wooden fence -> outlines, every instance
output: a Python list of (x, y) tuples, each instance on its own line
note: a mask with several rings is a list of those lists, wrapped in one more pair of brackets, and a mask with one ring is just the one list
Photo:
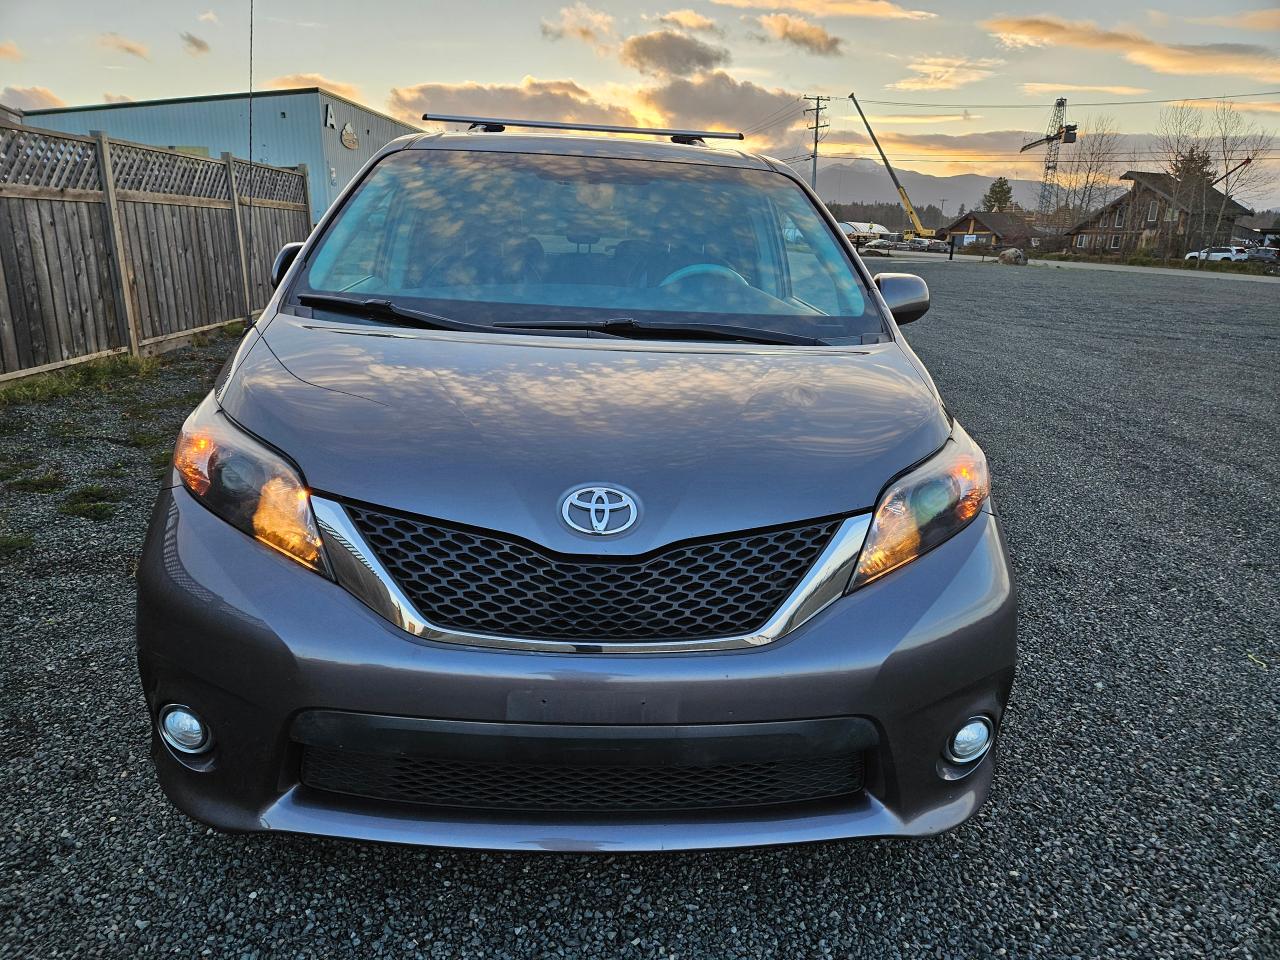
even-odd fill
[(311, 228), (305, 165), (291, 169), (252, 164), (225, 153), (220, 161), (108, 138), (100, 133), (86, 137), (19, 126), (0, 119), (0, 354), (0, 382), (116, 353), (144, 354), (161, 351), (203, 330), (255, 315), (271, 296), (269, 269), (275, 254), (285, 242), (304, 239)]

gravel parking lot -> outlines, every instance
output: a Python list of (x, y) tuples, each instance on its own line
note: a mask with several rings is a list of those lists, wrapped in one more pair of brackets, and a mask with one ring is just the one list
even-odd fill
[(1271, 285), (942, 262), (911, 264), (931, 282), (936, 309), (907, 331), (953, 409), (988, 452), (1022, 594), (1021, 667), (1003, 734), (993, 798), (969, 824), (942, 838), (679, 855), (596, 856), (475, 854), (276, 836), (215, 835), (181, 816), (161, 796), (147, 760), (147, 721), (132, 656), (133, 569), (165, 448), (231, 345), (229, 338), (171, 355), (150, 372), (37, 402), (0, 406), (0, 583), (4, 828), (0, 859), (0, 956), (426, 957), (1280, 957), (1280, 810), (1277, 615), (1280, 307)]

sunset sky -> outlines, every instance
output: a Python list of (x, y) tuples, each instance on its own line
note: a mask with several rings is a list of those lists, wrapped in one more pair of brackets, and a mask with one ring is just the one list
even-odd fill
[[(1037, 178), (1039, 158), (1015, 153), (1033, 131), (1043, 132), (1054, 96), (1067, 96), (1072, 121), (1103, 113), (1113, 116), (1140, 168), (1162, 106), (1134, 101), (1270, 92), (1234, 102), (1270, 131), (1280, 132), (1280, 6), (1275, 0), (1168, 2), (1148, 7), (1081, 0), (1068, 6), (931, 0), (678, 0), (674, 5), (610, 2), (518, 2), (418, 3), (395, 0), (280, 2), (261, 0), (256, 5), (255, 86), (321, 85), (412, 122), (425, 110), (627, 123), (657, 123), (747, 130), (751, 148), (788, 157), (806, 150), (801, 95), (858, 93), (865, 103), (896, 164), (934, 174), (969, 172)], [(5, 4), (0, 16), (0, 101), (24, 107), (183, 96), (242, 90), (248, 85), (248, 4), (166, 2), (117, 4), (64, 0)], [(868, 147), (849, 100), (833, 100), (824, 154), (866, 156)], [(1257, 199), (1280, 204), (1280, 188)]]

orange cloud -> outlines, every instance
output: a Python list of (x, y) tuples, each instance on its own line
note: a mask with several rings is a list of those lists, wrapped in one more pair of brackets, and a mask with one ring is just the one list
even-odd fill
[(1134, 96), (1150, 93), (1151, 89), (1124, 85), (1098, 85), (1063, 83), (1030, 82), (1021, 84), (1024, 93), (1032, 95), (1039, 95), (1043, 94), (1054, 95), (1069, 92), (1105, 93), (1123, 96)]
[(30, 87), (18, 87), (8, 86), (0, 90), (0, 102), (24, 110), (31, 110), (66, 106), (66, 102), (52, 92), (48, 88), (36, 86)]
[(15, 61), (23, 60), (25, 55), (15, 42), (11, 41), (0, 41), (0, 59)]
[(134, 102), (133, 98), (126, 95), (116, 94), (105, 92), (103, 95), (103, 102), (109, 104), (121, 104)]
[(843, 52), (841, 48), (843, 40), (831, 34), (823, 27), (798, 16), (782, 13), (761, 15), (757, 20), (768, 36), (820, 56), (837, 56)]
[(656, 20), (661, 23), (691, 31), (708, 32), (719, 32), (716, 21), (710, 18), (689, 9), (677, 9), (658, 16)]
[(328, 91), (351, 100), (360, 100), (360, 90), (357, 85), (335, 80), (318, 73), (293, 73), (280, 76), (267, 81), (266, 86), (275, 89), (287, 89), (305, 87), (320, 87)]
[(1280, 31), (1280, 7), (1272, 9), (1239, 12), (1234, 14), (1189, 18), (1189, 22), (1200, 24), (1251, 30)]
[(149, 49), (147, 45), (114, 32), (108, 32), (98, 36), (97, 41), (99, 45), (112, 50), (149, 61)]
[(593, 9), (580, 0), (572, 6), (560, 9), (557, 19), (550, 21), (544, 19), (541, 23), (541, 30), (544, 37), (554, 40), (569, 38), (578, 40), (591, 46), (601, 53), (607, 52), (611, 48), (614, 32), (614, 18), (609, 14)]
[(1103, 29), (1090, 21), (1070, 21), (1050, 16), (1019, 18), (996, 18), (981, 24), (988, 32), (1005, 45), (1011, 47), (1064, 46), (1092, 50), (1107, 50), (1119, 53), (1127, 60), (1159, 73), (1183, 75), (1229, 75), (1246, 77), (1261, 82), (1280, 82), (1280, 57), (1266, 48), (1250, 44), (1226, 43), (1204, 44), (1169, 44), (1158, 42), (1138, 33)]
[(938, 15), (927, 11), (906, 9), (891, 0), (711, 0), (716, 4), (748, 9), (789, 10), (820, 17), (851, 17), (881, 19), (903, 19), (916, 20), (934, 18)]
[(888, 85), (891, 89), (918, 91), (951, 90), (990, 77), (993, 73), (992, 68), (1004, 63), (998, 59), (972, 59), (935, 56), (917, 58), (907, 65), (916, 75)]
[(526, 117), (538, 119), (626, 125), (637, 125), (636, 115), (626, 107), (604, 102), (572, 80), (540, 80), (527, 75), (520, 84), (426, 83), (392, 89), (388, 104), (389, 112), (410, 123), (419, 123), (423, 113)]

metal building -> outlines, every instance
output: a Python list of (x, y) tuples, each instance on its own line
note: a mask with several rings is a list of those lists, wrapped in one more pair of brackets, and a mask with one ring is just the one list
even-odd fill
[[(307, 165), (314, 223), (366, 160), (390, 140), (420, 129), (319, 88), (258, 91), (253, 94), (252, 160), (277, 166)], [(101, 129), (111, 137), (217, 157), (226, 151), (244, 157), (249, 147), (249, 94), (237, 93), (206, 96), (25, 111), (25, 120), (29, 125), (82, 135)]]

